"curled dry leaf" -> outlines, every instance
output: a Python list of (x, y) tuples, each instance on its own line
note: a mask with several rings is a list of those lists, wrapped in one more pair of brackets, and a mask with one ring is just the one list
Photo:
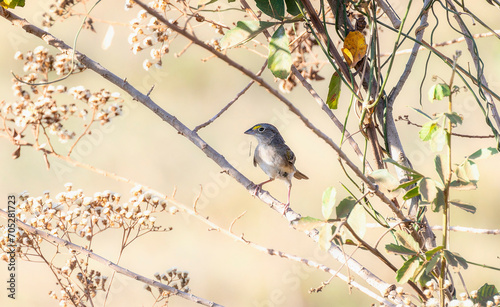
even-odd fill
[(354, 31), (349, 33), (346, 37), (344, 41), (344, 46), (342, 50), (344, 57), (347, 63), (350, 67), (354, 67), (365, 55), (367, 50), (367, 47), (364, 36), (360, 31)]

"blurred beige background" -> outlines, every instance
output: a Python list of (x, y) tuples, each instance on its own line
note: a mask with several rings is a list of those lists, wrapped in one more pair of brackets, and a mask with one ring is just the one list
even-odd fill
[[(190, 205), (204, 186), (197, 210), (225, 229), (244, 210), (247, 214), (234, 225), (234, 231), (255, 243), (322, 263), (334, 269), (340, 266), (302, 233), (291, 229), (284, 218), (250, 195), (230, 177), (220, 173), (219, 167), (186, 139), (144, 107), (123, 93), (125, 114), (106, 126), (96, 125), (84, 146), (76, 146), (75, 153), (83, 162), (131, 179), (169, 195), (177, 188), (177, 201)], [(327, 274), (281, 258), (268, 256), (214, 231), (207, 231), (207, 226), (187, 215), (158, 214), (158, 225), (174, 227), (172, 232), (147, 235), (126, 249), (120, 265), (149, 278), (172, 267), (190, 272), (192, 293), (226, 306), (367, 306), (376, 302), (354, 288), (350, 294), (347, 284), (336, 279), (320, 293), (308, 294), (309, 289), (317, 287), (329, 278)], [(150, 56), (148, 51), (133, 56), (127, 41), (130, 30), (125, 25), (139, 10), (123, 11), (123, 1), (105, 1), (94, 10), (96, 34), (83, 30), (77, 48), (145, 93), (155, 84), (151, 97), (156, 103), (191, 128), (211, 118), (250, 81), (244, 76), (217, 59), (202, 62), (209, 54), (192, 45), (179, 59), (173, 56), (188, 43), (179, 37), (172, 46), (161, 69), (142, 70), (142, 61)], [(339, 200), (348, 195), (340, 183), (352, 186), (340, 169), (336, 154), (310, 131), (281, 103), (256, 84), (217, 121), (199, 132), (200, 136), (223, 155), (246, 176), (256, 183), (267, 179), (264, 173), (253, 165), (249, 147), (255, 148), (256, 140), (242, 133), (254, 124), (264, 121), (275, 124), (297, 156), (296, 166), (311, 179), (294, 182), (291, 207), (304, 216), (321, 217), (321, 196), (326, 187), (335, 186)], [(15, 148), (5, 139), (1, 139), (0, 153), (1, 185), (0, 207), (5, 207), (8, 193), (27, 191), (34, 197), (48, 189), (54, 197), (68, 181), (89, 195), (106, 190), (121, 193), (125, 202), (129, 197), (132, 186), (51, 159), (52, 168), (47, 171), (41, 155), (33, 150), (23, 148), (20, 159), (12, 160), (11, 155)], [(453, 198), (469, 202), (478, 208), (475, 216), (453, 208), (451, 224), (479, 228), (500, 228), (498, 180), (500, 156), (478, 161), (481, 177), (478, 191), (453, 192)], [(56, 281), (44, 264), (19, 262), (18, 297), (15, 301), (7, 299), (4, 286), (0, 287), (0, 306), (53, 306), (58, 304), (46, 294), (56, 288)], [(22, 62), (12, 60), (17, 50), (25, 52), (45, 43), (2, 19), (1, 37), (4, 43), (0, 51), (0, 83), (1, 99), (13, 100), (10, 71), (22, 73)], [(451, 248), (470, 261), (500, 267), (500, 237), (452, 232)], [(418, 128), (399, 122), (402, 141), (415, 169), (435, 178), (433, 154), (418, 138)], [(107, 306), (152, 306), (153, 300), (139, 282), (117, 275)], [(420, 53), (411, 76), (398, 99), (395, 116), (409, 114), (413, 122), (424, 123), (423, 118), (409, 108), (419, 106), (418, 93), (426, 55), (425, 51)], [(303, 88), (297, 87), (287, 97), (316, 125), (339, 143), (340, 133)], [(490, 133), (470, 92), (461, 92), (455, 99), (455, 110), (463, 115), (465, 124), (455, 130), (459, 133), (485, 135)], [(500, 93), (499, 65), (500, 43), (495, 37), (477, 40), (491, 88)], [(427, 102), (427, 89), (434, 83), (429, 79), (436, 74), (448, 81), (450, 73), (445, 65), (433, 58), (424, 86), (423, 108), (427, 113), (436, 113), (445, 110), (445, 104)], [(469, 290), (477, 289), (486, 282), (500, 286), (500, 273), (471, 266), (463, 274)], [(112, 261), (116, 261), (120, 240), (119, 231), (107, 231), (93, 246), (93, 251)], [(93, 92), (105, 87), (114, 92), (118, 89), (90, 70), (63, 81), (69, 86), (83, 85)], [(478, 148), (494, 146), (494, 140), (454, 139), (454, 162), (458, 163)], [(387, 282), (395, 282), (393, 273), (365, 251), (357, 251), (354, 257)], [(77, 17), (52, 27), (51, 33), (71, 44), (80, 22)], [(47, 2), (27, 2), (26, 8), (17, 8), (15, 13), (38, 25)], [(243, 49), (230, 50), (229, 55), (256, 72), (264, 60)], [(475, 71), (464, 42), (439, 49), (450, 57), (456, 49), (462, 50), (461, 65)], [(486, 6), (479, 14), (494, 30), (500, 27), (498, 10)], [(110, 49), (103, 50), (100, 45), (109, 26), (98, 19), (114, 21), (115, 36)], [(396, 83), (408, 57), (404, 55), (397, 58), (388, 85), (389, 89)], [(320, 74), (328, 80), (312, 83), (321, 96), (325, 97), (332, 70), (326, 67)], [(286, 200), (286, 186), (281, 182), (275, 182), (265, 186), (278, 199)], [(460, 37), (446, 26), (435, 34), (435, 43)], [(349, 92), (344, 88), (336, 115), (343, 120), (348, 106)], [(394, 34), (384, 29), (381, 52), (392, 51)], [(196, 306), (190, 302), (173, 297), (169, 306)], [(381, 228), (367, 232), (366, 239), (372, 242), (382, 234)], [(442, 216), (429, 212), (431, 223), (440, 225)], [(391, 214), (374, 198), (372, 203), (385, 214)], [(350, 132), (355, 132), (357, 121), (353, 115), (349, 125)], [(409, 20), (416, 18), (420, 4), (415, 4)], [(1, 281), (7, 276), (6, 266), (0, 264)], [(274, 83), (270, 71), (265, 71), (263, 75), (268, 82)], [(488, 32), (477, 25), (470, 28), (476, 33)], [(401, 16), (406, 4), (394, 5)], [(389, 256), (397, 265), (401, 265), (400, 258)], [(213, 35), (213, 29), (207, 29), (203, 35)], [(351, 147), (345, 146), (346, 153), (352, 155)], [(96, 307), (103, 300), (97, 296)], [(442, 25), (445, 16), (439, 11)], [(406, 41), (403, 49), (413, 45)]]

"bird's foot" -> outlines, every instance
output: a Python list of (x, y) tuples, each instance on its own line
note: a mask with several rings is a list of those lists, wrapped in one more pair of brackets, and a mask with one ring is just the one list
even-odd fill
[(257, 184), (259, 185), (255, 185), (255, 188), (252, 194), (254, 197), (257, 196), (257, 195), (262, 188), (262, 184)]
[(290, 204), (291, 203), (282, 203), (283, 207), (284, 205), (283, 212), (283, 216), (285, 216), (287, 211), (288, 211)]

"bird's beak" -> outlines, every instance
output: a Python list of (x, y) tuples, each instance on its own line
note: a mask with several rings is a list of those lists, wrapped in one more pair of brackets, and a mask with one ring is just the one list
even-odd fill
[(253, 127), (249, 129), (244, 132), (244, 134), (251, 134), (249, 135), (254, 134)]

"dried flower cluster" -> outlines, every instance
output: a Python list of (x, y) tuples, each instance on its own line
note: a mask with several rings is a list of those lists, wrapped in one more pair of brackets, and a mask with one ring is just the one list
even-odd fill
[[(189, 273), (185, 271), (178, 271), (177, 268), (171, 268), (161, 275), (158, 271), (154, 275), (155, 279), (162, 283), (184, 292), (190, 292), (190, 289), (188, 285), (190, 280)], [(145, 285), (144, 289), (150, 292), (155, 296), (156, 302), (164, 301), (165, 306), (168, 302), (169, 297), (173, 295), (172, 294), (162, 289), (157, 289), (159, 294), (154, 294), (152, 289), (149, 285)]]
[[(148, 70), (154, 65), (158, 67), (162, 67), (162, 57), (170, 52), (170, 45), (177, 36), (172, 34), (172, 32), (166, 25), (159, 22), (156, 17), (151, 16), (144, 10), (138, 10), (137, 17), (129, 21), (132, 32), (128, 37), (128, 41), (131, 46), (132, 53), (137, 54), (144, 50), (149, 50), (150, 59), (143, 60), (143, 69)], [(195, 25), (189, 24), (192, 22), (197, 24), (204, 23), (215, 29), (216, 33), (220, 34), (224, 34), (223, 29), (229, 28), (206, 17), (201, 15), (199, 11), (196, 11), (188, 1), (180, 1), (174, 2), (162, 0), (155, 0), (148, 3), (148, 6), (162, 13), (166, 16), (168, 11), (169, 18), (165, 17), (172, 24), (178, 25), (181, 18), (185, 19), (184, 29), (192, 29)], [(219, 40), (211, 38), (204, 43), (213, 47), (220, 51)], [(132, 0), (126, 0), (125, 9), (128, 10), (132, 8), (134, 3)], [(189, 43), (184, 50), (175, 56), (180, 56), (190, 45)]]
[[(478, 290), (474, 290), (467, 294), (466, 292), (458, 294), (456, 299), (450, 300), (447, 306), (452, 307), (496, 307), (500, 306), (500, 295), (494, 296), (493, 301), (489, 301), (485, 304), (477, 303), (478, 294)], [(440, 306), (439, 295), (439, 288), (435, 280), (427, 282), (424, 292), (427, 298), (426, 307), (436, 307)], [(452, 284), (449, 280), (446, 280), (444, 286), (447, 290)]]
[[(102, 124), (108, 123), (111, 119), (121, 114), (122, 106), (122, 100), (119, 93), (111, 93), (105, 88), (93, 93), (82, 86), (74, 87), (68, 90), (66, 85), (42, 84), (47, 81), (50, 72), (54, 72), (58, 75), (68, 74), (72, 69), (72, 56), (64, 54), (51, 55), (46, 48), (40, 46), (24, 54), (19, 51), (15, 54), (15, 59), (24, 61), (24, 69), (28, 74), (22, 77), (22, 82), (14, 78), (12, 87), (14, 96), (18, 99), (14, 102), (0, 101), (0, 116), (6, 124), (1, 129), (16, 146), (36, 144), (37, 149), (45, 146), (41, 143), (50, 142), (48, 133), (56, 135), (61, 142), (65, 142), (76, 137), (76, 132), (66, 128), (69, 119), (81, 119), (82, 123), (82, 132), (97, 119)], [(34, 141), (25, 139), (25, 132), (30, 126)], [(76, 62), (74, 71), (82, 71), (84, 66)], [(92, 115), (90, 121), (86, 119), (89, 112)], [(40, 140), (41, 135), (45, 135), (45, 139)], [(67, 99), (68, 94), (74, 99)], [(37, 81), (43, 83), (36, 85)], [(74, 127), (74, 123), (70, 124)]]
[[(147, 59), (143, 62), (143, 67), (146, 71), (153, 65), (162, 66), (162, 57), (169, 52), (169, 47), (172, 34), (170, 29), (161, 23), (154, 17), (149, 16), (145, 10), (140, 10), (137, 15), (137, 18), (131, 20), (130, 24), (132, 31), (128, 38), (128, 42), (132, 45), (132, 53), (137, 54), (143, 50), (148, 49), (149, 51), (151, 60)], [(160, 1), (162, 7), (167, 5), (165, 1)]]
[[(59, 301), (59, 306), (86, 306), (87, 301), (88, 302), (97, 295), (98, 291), (106, 291), (106, 282), (109, 278), (103, 275), (100, 271), (89, 269), (85, 259), (74, 256), (72, 258), (68, 259), (66, 265), (60, 268), (52, 265), (51, 269), (58, 275), (61, 288), (60, 293), (53, 291), (49, 291), (49, 297)], [(75, 254), (74, 250), (72, 253)]]
[[(43, 18), (42, 22), (42, 26), (46, 28), (53, 26), (56, 20), (64, 20), (70, 17), (75, 14), (73, 7), (79, 3), (85, 2), (81, 0), (54, 0), (49, 6), (49, 11), (42, 14), (42, 18)], [(87, 19), (84, 25), (85, 28), (90, 30), (95, 31), (93, 27), (93, 20), (87, 16)]]
[[(295, 42), (290, 45), (292, 52), (293, 60), (293, 64), (305, 79), (319, 81), (324, 80), (324, 78), (318, 74), (325, 63), (319, 60), (315, 55), (313, 48), (318, 45), (316, 39), (308, 32), (304, 30), (299, 35), (298, 32), (301, 27), (300, 23), (295, 23), (294, 26), (287, 29), (287, 34), (289, 38), (290, 42)], [(289, 78), (280, 81), (280, 89), (282, 92), (289, 93), (297, 84), (297, 79), (292, 72), (288, 77)]]
[[(75, 243), (82, 242), (88, 246), (102, 233), (108, 229), (122, 229), (127, 238), (121, 247), (122, 250), (139, 237), (151, 232), (168, 231), (172, 228), (162, 228), (156, 225), (156, 213), (167, 210), (167, 201), (138, 186), (134, 187), (131, 191), (132, 195), (127, 202), (122, 202), (121, 195), (108, 190), (88, 196), (80, 189), (74, 191), (71, 183), (67, 183), (64, 191), (52, 198), (49, 192), (44, 192), (43, 196), (33, 197), (24, 191), (20, 196), (16, 211), (16, 218), (25, 223), (53, 235)], [(48, 255), (48, 249), (42, 248), (43, 238), (32, 234), (18, 228), (15, 233), (16, 255), (21, 259), (29, 261), (44, 259), (56, 276), (61, 289), (60, 294), (53, 291), (49, 295), (58, 300), (61, 306), (80, 306), (96, 295), (97, 291), (102, 290), (107, 291), (106, 286), (107, 277), (90, 267), (87, 256), (81, 255), (76, 251), (70, 249), (68, 253), (58, 249), (54, 255)], [(190, 278), (183, 272), (169, 271), (163, 279), (178, 288), (185, 290)], [(0, 225), (0, 259), (7, 261), (9, 248), (8, 243), (8, 228)], [(68, 257), (63, 266), (58, 265), (60, 257)], [(169, 212), (174, 214), (178, 211), (174, 206), (169, 206)]]

